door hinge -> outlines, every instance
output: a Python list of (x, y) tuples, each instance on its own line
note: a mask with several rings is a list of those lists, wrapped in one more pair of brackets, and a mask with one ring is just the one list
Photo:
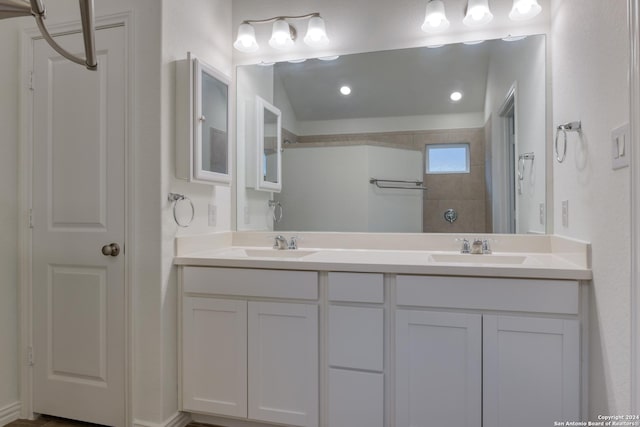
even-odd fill
[(33, 210), (34, 209), (29, 209), (28, 214), (28, 218), (29, 228), (34, 228)]
[(32, 71), (30, 71), (29, 76), (29, 90), (33, 91), (34, 89), (34, 72)]
[(27, 350), (27, 362), (28, 366), (34, 366), (34, 358), (33, 347), (29, 346)]

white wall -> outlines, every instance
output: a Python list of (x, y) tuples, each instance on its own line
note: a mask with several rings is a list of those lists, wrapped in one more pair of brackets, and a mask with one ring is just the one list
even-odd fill
[[(199, 59), (231, 78), (232, 74), (231, 48), (231, 6), (227, 0), (163, 0), (162, 5), (162, 116), (162, 136), (159, 143), (161, 155), (160, 166), (160, 192), (155, 196), (160, 198), (162, 215), (162, 231), (161, 279), (157, 290), (158, 302), (156, 318), (161, 333), (153, 348), (161, 358), (160, 377), (160, 400), (153, 400), (161, 404), (160, 413), (153, 418), (157, 422), (163, 422), (175, 414), (177, 410), (177, 289), (176, 272), (172, 262), (175, 255), (174, 238), (180, 235), (201, 234), (231, 229), (231, 195), (230, 186), (213, 186), (188, 182), (175, 178), (175, 144), (184, 143), (175, 139), (175, 61), (185, 59), (189, 50)], [(187, 229), (180, 229), (174, 222), (171, 204), (166, 201), (169, 192), (185, 194), (195, 203), (195, 219)], [(208, 209), (210, 204), (216, 207), (217, 217), (215, 226), (208, 226)], [(230, 141), (234, 141), (233, 116), (234, 112), (232, 107), (229, 130)], [(235, 87), (232, 80), (230, 88)]]
[[(613, 172), (611, 165), (610, 130), (629, 120), (628, 52), (629, 44), (627, 25), (627, 2), (619, 0), (605, 2), (576, 0), (554, 0), (551, 44), (553, 91), (553, 126), (569, 121), (582, 120), (583, 130), (582, 142), (575, 134), (570, 135), (566, 161), (561, 164), (554, 162), (555, 233), (592, 242), (593, 282), (591, 287), (590, 376), (591, 419), (595, 419), (597, 414), (630, 414), (630, 197), (629, 168)], [(569, 200), (569, 226), (563, 228), (560, 205), (563, 200)]]
[(546, 140), (546, 105), (545, 101), (546, 81), (546, 58), (545, 39), (541, 37), (530, 37), (521, 41), (502, 44), (491, 50), (487, 83), (487, 93), (485, 103), (485, 121), (491, 117), (492, 152), (493, 200), (493, 228), (495, 232), (507, 232), (507, 216), (508, 205), (505, 195), (509, 190), (507, 181), (499, 178), (507, 175), (507, 157), (503, 146), (500, 110), (512, 86), (516, 88), (515, 112), (516, 124), (515, 134), (516, 140), (516, 162), (520, 154), (533, 152), (536, 156), (534, 162), (526, 160), (524, 179), (521, 183), (521, 192), (516, 191), (516, 208), (517, 214), (516, 233), (545, 233), (545, 224), (539, 223), (539, 204), (546, 204), (546, 177), (545, 162), (547, 145)]
[(369, 178), (417, 180), (422, 176), (422, 155), (420, 151), (361, 145), (357, 146), (286, 148), (283, 154), (283, 191), (275, 196), (283, 208), (283, 221), (275, 226), (279, 230), (308, 231), (397, 232), (420, 232), (422, 227), (422, 193), (418, 191), (398, 190), (379, 190), (369, 183)]

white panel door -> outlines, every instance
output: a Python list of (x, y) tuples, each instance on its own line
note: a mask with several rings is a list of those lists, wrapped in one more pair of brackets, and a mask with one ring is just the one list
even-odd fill
[[(102, 247), (114, 243), (124, 250), (125, 226), (126, 64), (124, 27), (96, 31), (98, 71), (90, 71), (61, 57), (42, 40), (34, 42), (34, 62), (32, 135), (33, 147), (32, 163), (33, 171), (32, 193), (33, 227), (32, 241), (33, 337), (34, 356), (33, 385), (34, 412), (114, 426), (125, 426), (125, 256), (104, 256)], [(74, 53), (82, 54), (83, 45), (81, 33), (57, 37), (58, 42)]]
[(259, 302), (249, 302), (248, 311), (248, 336), (249, 418), (251, 419), (297, 426), (318, 427), (318, 389), (319, 385), (318, 344), (318, 311), (316, 305), (304, 304)]
[(437, 312), (398, 310), (396, 316), (396, 427), (454, 426), (459, 427), (480, 427), (482, 422), (482, 319), (480, 315)]
[(553, 425), (554, 421), (580, 420), (580, 355), (579, 322), (575, 320), (515, 317), (507, 316), (483, 316), (483, 327), (484, 378), (483, 387), (484, 425), (495, 427), (519, 426), (524, 427), (535, 427)]
[(183, 303), (183, 410), (241, 417), (247, 417), (247, 301), (186, 297)]

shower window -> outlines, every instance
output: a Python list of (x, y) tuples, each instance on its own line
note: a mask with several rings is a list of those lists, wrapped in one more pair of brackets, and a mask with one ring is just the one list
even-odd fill
[(426, 167), (426, 174), (445, 174), (470, 173), (470, 149), (468, 143), (452, 143), (448, 144), (434, 144), (426, 145), (425, 153)]

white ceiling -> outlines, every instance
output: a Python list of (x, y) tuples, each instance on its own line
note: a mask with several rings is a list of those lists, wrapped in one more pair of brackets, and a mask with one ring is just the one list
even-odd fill
[[(330, 62), (311, 60), (298, 64), (285, 62), (276, 64), (275, 69), (276, 78), (280, 78), (298, 120), (327, 120), (483, 112), (490, 51), (493, 45), (507, 42), (493, 41), (471, 46), (462, 44), (450, 45), (437, 49), (419, 48), (367, 53), (344, 56), (335, 61)], [(454, 103), (449, 100), (451, 91), (460, 91), (465, 95), (460, 102)], [(339, 89), (343, 84), (353, 88), (350, 96), (341, 96)]]

